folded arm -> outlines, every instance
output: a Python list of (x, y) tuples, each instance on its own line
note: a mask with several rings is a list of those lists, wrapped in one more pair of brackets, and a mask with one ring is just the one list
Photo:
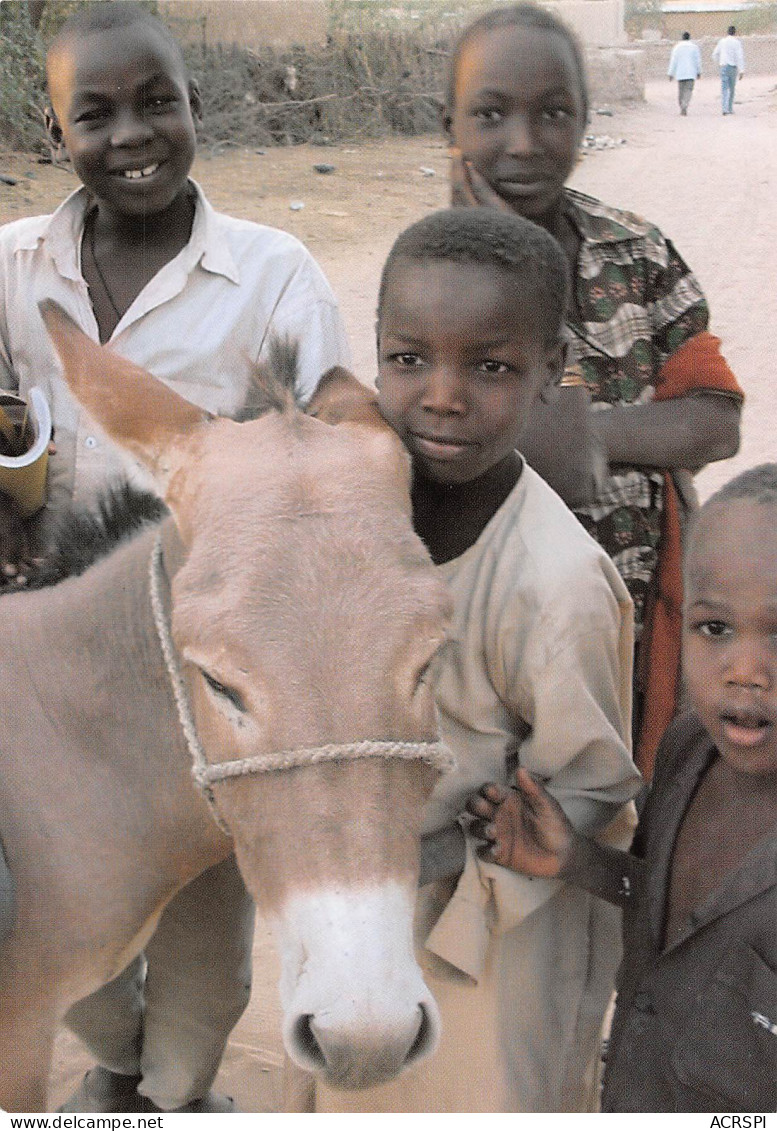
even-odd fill
[(645, 404), (617, 406), (592, 413), (592, 426), (610, 464), (630, 464), (661, 469), (682, 468), (695, 472), (712, 461), (728, 458), (736, 453), (739, 447), (741, 406), (738, 400), (722, 394), (700, 392), (695, 394)]

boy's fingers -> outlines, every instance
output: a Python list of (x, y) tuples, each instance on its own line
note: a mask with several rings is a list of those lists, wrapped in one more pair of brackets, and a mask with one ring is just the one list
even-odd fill
[(510, 207), (488, 183), (470, 161), (463, 161), (467, 180), (476, 201), (479, 205), (496, 209), (502, 211), (512, 211)]
[(496, 841), (496, 828), (488, 819), (472, 821), (469, 830), (472, 836), (479, 840), (490, 842)]
[(465, 206), (474, 206), (479, 203), (472, 191), (463, 159), (459, 150), (453, 149), (451, 153), (451, 167), (450, 171), (451, 199), (452, 205)]
[(480, 794), (476, 794), (469, 798), (465, 807), (467, 812), (478, 817), (489, 818), (493, 815), (495, 808), (494, 804), (486, 799)]
[(509, 795), (510, 791), (508, 788), (497, 783), (487, 782), (481, 788), (480, 793), (485, 799), (493, 804), (498, 805), (502, 803)]
[(525, 768), (519, 767), (516, 771), (515, 778), (516, 788), (524, 797), (526, 801), (533, 809), (543, 801), (543, 788), (540, 783), (535, 780)]

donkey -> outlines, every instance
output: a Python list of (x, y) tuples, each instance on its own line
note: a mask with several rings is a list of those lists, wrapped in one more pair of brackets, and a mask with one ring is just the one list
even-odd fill
[(410, 522), (409, 466), (400, 443), (378, 414), (372, 393), (342, 369), (329, 372), (304, 414), (286, 390), (266, 380), (266, 411), (250, 423), (214, 418), (126, 360), (88, 339), (56, 304), (40, 308), (73, 394), (112, 440), (146, 467), (171, 515), (134, 535), (80, 575), (35, 592), (11, 594), (0, 599), (0, 835), (16, 888), (16, 924), (0, 950), (0, 1105), (7, 1110), (43, 1110), (53, 1035), (69, 1006), (117, 974), (146, 943), (165, 904), (189, 881), (234, 851), (249, 892), (275, 924), (282, 965), (283, 1037), (291, 1058), (338, 1086), (363, 1087), (389, 1078), (435, 1048), (440, 1018), (413, 955), (412, 925), (422, 807), (450, 756), (440, 742), (427, 671), (445, 636), (450, 600)]

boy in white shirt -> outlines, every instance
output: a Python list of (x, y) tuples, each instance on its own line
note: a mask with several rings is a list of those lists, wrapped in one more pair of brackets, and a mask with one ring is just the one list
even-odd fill
[(736, 27), (732, 24), (727, 31), (727, 35), (719, 40), (714, 49), (712, 55), (713, 60), (719, 65), (721, 78), (721, 89), (722, 115), (733, 114), (734, 96), (737, 78), (742, 79), (744, 70), (744, 54), (741, 41), (736, 37)]
[[(25, 396), (32, 385), (41, 386), (50, 402), (57, 448), (50, 461), (47, 507), (28, 525), (32, 552), (46, 552), (57, 520), (70, 509), (91, 509), (110, 486), (136, 472), (105, 440), (69, 395), (37, 305), (42, 298), (55, 298), (84, 331), (156, 375), (198, 406), (227, 416), (240, 413), (256, 362), (264, 356), (270, 335), (289, 336), (299, 343), (300, 393), (310, 395), (323, 371), (349, 359), (343, 326), (329, 285), (306, 249), (287, 233), (216, 213), (188, 174), (196, 152), (195, 126), (201, 107), (197, 86), (187, 73), (181, 50), (167, 28), (139, 5), (127, 1), (87, 5), (67, 21), (47, 52), (50, 99), (47, 130), (55, 146), (65, 145), (82, 186), (50, 216), (19, 220), (0, 229), (0, 387)], [(141, 955), (123, 974), (72, 1009), (67, 1021), (98, 1060), (64, 1110), (103, 1112), (178, 1110), (202, 1113), (234, 1110), (231, 1101), (210, 1091), (229, 1034), (249, 1001), (254, 909), (231, 858), (190, 884), (168, 905), (146, 949), (147, 972)], [(0, 523), (0, 563), (5, 577), (16, 581), (30, 564), (13, 560)], [(0, 519), (9, 515), (8, 497), (0, 495)]]

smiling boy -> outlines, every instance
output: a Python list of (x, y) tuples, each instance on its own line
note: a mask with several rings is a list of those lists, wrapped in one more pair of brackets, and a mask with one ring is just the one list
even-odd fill
[(488, 842), (485, 857), (534, 876), (557, 876), (625, 908), (624, 954), (604, 1082), (602, 1110), (628, 1112), (772, 1112), (777, 1104), (777, 950), (776, 941), (777, 780), (777, 464), (766, 464), (739, 475), (706, 502), (695, 521), (686, 554), (683, 661), (690, 711), (673, 724), (661, 745), (653, 783), (630, 854), (604, 849), (574, 831), (553, 799), (523, 770), (518, 773), (518, 791), (486, 785), (467, 806), (479, 820), (474, 830)]
[(331, 289), (307, 250), (288, 233), (216, 212), (189, 174), (196, 148), (195, 128), (202, 108), (197, 84), (187, 73), (181, 50), (165, 26), (138, 5), (126, 0), (89, 5), (70, 18), (50, 47), (47, 62), (51, 102), (46, 120), (52, 143), (65, 149), (82, 184), (52, 215), (24, 219), (0, 228), (0, 387), (26, 395), (31, 385), (41, 385), (50, 402), (58, 447), (50, 462), (47, 506), (35, 522), (34, 539), (43, 549), (59, 515), (74, 506), (92, 507), (109, 483), (135, 475), (135, 468), (105, 441), (68, 394), (36, 304), (54, 297), (84, 331), (171, 384), (181, 394), (209, 411), (232, 416), (243, 403), (257, 362), (265, 356), (269, 337), (288, 335), (299, 343), (299, 392), (309, 397), (323, 371), (350, 358), (343, 327)]
[[(241, 410), (254, 373), (273, 335), (298, 342), (298, 393), (309, 397), (323, 371), (350, 358), (343, 327), (330, 287), (305, 247), (287, 233), (215, 212), (189, 173), (195, 153), (195, 126), (201, 110), (199, 91), (169, 30), (141, 6), (124, 0), (87, 5), (68, 20), (48, 50), (47, 64), (51, 103), (46, 120), (53, 144), (65, 147), (82, 184), (52, 215), (21, 220), (0, 229), (0, 387), (26, 395), (33, 384), (41, 387), (50, 402), (57, 447), (49, 463), (48, 502), (29, 532), (36, 550), (46, 553), (62, 515), (73, 509), (93, 510), (111, 485), (136, 478), (137, 468), (107, 441), (71, 397), (37, 308), (41, 299), (55, 299), (85, 333), (151, 372), (189, 400), (210, 412), (231, 416)], [(67, 1020), (99, 1061), (64, 1109), (76, 1111), (132, 1112), (177, 1109), (198, 1113), (234, 1110), (231, 1101), (210, 1091), (228, 1035), (249, 1001), (253, 908), (231, 859), (198, 878), (168, 905), (146, 949), (147, 975), (142, 955), (120, 976), (71, 1010)], [(17, 571), (0, 534), (0, 579)]]

